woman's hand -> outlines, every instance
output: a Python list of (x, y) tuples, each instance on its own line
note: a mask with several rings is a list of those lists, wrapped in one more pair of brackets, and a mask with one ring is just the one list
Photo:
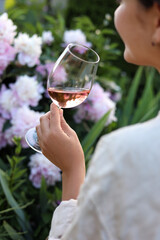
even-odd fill
[(40, 118), (40, 124), (36, 128), (40, 146), (43, 154), (54, 164), (62, 170), (62, 174), (63, 190), (62, 197), (64, 201), (71, 198), (77, 198), (79, 191), (80, 186), (83, 182), (85, 177), (85, 167), (84, 154), (78, 138), (76, 134), (73, 129), (71, 129), (64, 119), (63, 116), (63, 111), (59, 109), (56, 105), (52, 103), (51, 105), (50, 112), (49, 112)]

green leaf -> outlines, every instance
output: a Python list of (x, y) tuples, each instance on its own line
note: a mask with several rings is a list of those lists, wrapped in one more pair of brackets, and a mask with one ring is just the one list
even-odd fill
[(148, 120), (156, 116), (158, 111), (160, 108), (160, 93), (158, 93), (153, 99), (150, 104), (149, 109), (141, 118), (139, 121), (139, 122), (143, 122)]
[(125, 126), (130, 124), (130, 118), (134, 108), (134, 102), (137, 94), (137, 90), (140, 83), (141, 77), (142, 77), (143, 67), (139, 67), (134, 78), (131, 86), (129, 90), (129, 93), (127, 97), (126, 102), (124, 106), (123, 116), (122, 117), (122, 121), (120, 118), (119, 123), (120, 127)]
[(12, 226), (11, 228), (11, 224), (10, 226), (5, 220), (3, 223), (3, 225), (4, 227), (11, 239), (16, 240), (26, 240), (21, 236), (19, 235), (21, 234), (25, 234), (23, 233), (17, 233), (17, 232)]
[(2, 214), (10, 212), (15, 210), (15, 208), (7, 208), (7, 209), (0, 211), (0, 214)]
[(103, 34), (110, 35), (115, 35), (116, 34), (115, 30), (111, 29), (110, 29), (104, 28), (106, 29), (102, 29), (101, 33)]
[(11, 169), (14, 167), (14, 162), (12, 158), (8, 156), (7, 157), (7, 158), (9, 162)]
[(131, 122), (133, 124), (139, 122), (139, 121), (147, 111), (149, 107), (151, 100), (152, 102), (153, 96), (153, 92), (152, 85), (155, 74), (155, 70), (153, 69), (151, 69), (149, 74), (146, 80), (146, 84), (144, 88), (142, 96), (139, 101), (137, 107), (137, 108), (134, 114), (133, 118)]
[(26, 183), (26, 179), (22, 179), (22, 180), (19, 179), (17, 183), (13, 186), (12, 185), (12, 190), (13, 192), (17, 190), (25, 181)]
[[(30, 202), (20, 207), (20, 205), (17, 209), (21, 208), (22, 209), (28, 207), (28, 206), (33, 204), (34, 200), (31, 200)], [(0, 211), (0, 214), (6, 213), (12, 211), (13, 211), (17, 208), (9, 208), (7, 209), (6, 209), (2, 211)]]
[(20, 154), (22, 149), (21, 142), (21, 138), (17, 137), (15, 137), (14, 136), (13, 141), (16, 145), (15, 154), (18, 155)]
[(96, 140), (100, 135), (106, 123), (110, 113), (110, 111), (108, 111), (92, 128), (88, 134), (82, 142), (82, 146), (85, 154), (86, 156), (86, 154), (90, 148), (94, 143)]
[(3, 126), (2, 131), (3, 132), (4, 132), (12, 126), (9, 120), (6, 120)]
[(94, 147), (91, 147), (88, 151), (85, 156), (85, 161), (86, 169), (88, 169), (88, 167), (92, 154), (94, 150)]
[(63, 18), (61, 13), (59, 13), (57, 17), (58, 17), (59, 29), (62, 33), (63, 32), (65, 28), (65, 23), (64, 18)]
[(18, 20), (24, 20), (24, 16), (25, 16), (28, 10), (27, 9), (23, 9), (15, 8), (15, 7), (8, 10), (9, 19), (10, 17), (13, 21)]
[(36, 23), (36, 27), (37, 29), (39, 34), (41, 35), (43, 31), (43, 28), (41, 23), (39, 22)]
[(41, 214), (43, 218), (43, 215), (47, 208), (47, 189), (46, 182), (44, 176), (42, 176), (41, 181), (41, 186), (39, 194), (40, 198), (40, 206), (44, 206), (41, 208)]
[(95, 30), (95, 27), (91, 20), (88, 16), (82, 16), (80, 17), (75, 17), (73, 20), (75, 30), (76, 29), (81, 29), (81, 30), (86, 32), (90, 32)]
[(15, 162), (17, 164), (24, 160), (26, 158), (24, 156), (20, 157), (19, 156), (17, 157), (18, 156), (13, 156), (13, 159)]
[(30, 234), (28, 232), (31, 232), (31, 228), (29, 223), (25, 217), (25, 215), (22, 209), (21, 210), (18, 204), (15, 199), (14, 199), (10, 190), (8, 186), (8, 182), (7, 181), (5, 172), (0, 169), (0, 182), (4, 193), (9, 204), (13, 209), (14, 207), (14, 212), (15, 212), (18, 218), (19, 225), (21, 226), (23, 231), (28, 233), (26, 233), (26, 239), (28, 240), (32, 240), (32, 238)]
[(0, 168), (4, 170), (7, 170), (7, 165), (0, 157)]
[(27, 170), (28, 169), (23, 169), (21, 170), (18, 168), (17, 167), (14, 171), (14, 176), (13, 177), (14, 181), (18, 179), (19, 178), (20, 178), (25, 175), (25, 174)]
[(59, 188), (55, 186), (55, 195), (57, 200), (61, 200), (62, 198), (62, 190)]
[(35, 32), (35, 26), (31, 25), (33, 24), (28, 22), (26, 24), (25, 22), (25, 27), (27, 31), (32, 33), (33, 35)]
[(49, 22), (54, 25), (56, 24), (56, 20), (52, 17), (48, 15), (44, 15), (46, 16), (44, 18)]

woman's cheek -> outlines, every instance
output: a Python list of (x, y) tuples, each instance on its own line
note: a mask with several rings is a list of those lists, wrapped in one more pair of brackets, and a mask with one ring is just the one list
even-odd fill
[(121, 26), (121, 6), (119, 6), (116, 10), (114, 14), (114, 24), (116, 29), (119, 34), (120, 34), (121, 30), (120, 32)]
[(115, 27), (121, 38), (125, 45), (128, 37), (129, 30), (128, 25), (130, 22), (130, 15), (128, 14), (128, 10), (126, 4), (122, 3), (116, 10), (114, 14), (114, 21)]

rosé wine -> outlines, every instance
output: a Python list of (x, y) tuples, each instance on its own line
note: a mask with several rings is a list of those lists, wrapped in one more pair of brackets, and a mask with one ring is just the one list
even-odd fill
[(58, 88), (60, 89), (52, 88), (48, 88), (48, 92), (52, 100), (58, 107), (63, 108), (71, 108), (76, 106), (82, 103), (87, 97), (90, 91), (89, 89), (77, 88), (69, 88), (69, 87), (64, 89)]

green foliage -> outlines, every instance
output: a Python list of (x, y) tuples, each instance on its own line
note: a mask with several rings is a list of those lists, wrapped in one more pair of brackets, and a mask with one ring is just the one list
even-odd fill
[(123, 114), (120, 120), (122, 123), (119, 124), (122, 126), (128, 125), (131, 115), (132, 112), (134, 108), (134, 102), (136, 98), (137, 91), (140, 81), (142, 73), (142, 68), (140, 67), (137, 72), (133, 80), (133, 82), (129, 90), (128, 97), (127, 95), (125, 106), (124, 104), (124, 109)]
[[(82, 18), (87, 16), (97, 29), (100, 30), (105, 28), (106, 36), (105, 35), (106, 39), (108, 35), (108, 28), (115, 32), (114, 19), (114, 12), (115, 10), (118, 6), (117, 2), (112, 0), (92, 0), (92, 3), (91, 1), (81, 0), (80, 5), (78, 0), (68, 0), (68, 6), (66, 10), (66, 24), (68, 28), (72, 28), (73, 24), (75, 18)], [(113, 63), (107, 69), (106, 65), (109, 65), (105, 63), (106, 72), (110, 72), (114, 65), (115, 67), (116, 65), (116, 71), (119, 67), (123, 72), (127, 72), (128, 76), (132, 78), (137, 68), (136, 66), (129, 64), (128, 64), (124, 61), (123, 54), (121, 54), (121, 56)], [(112, 43), (116, 42), (116, 46), (118, 46), (118, 52), (123, 51), (124, 51), (124, 45), (118, 34), (117, 33), (111, 36), (110, 35), (110, 40)], [(106, 52), (104, 47), (103, 52), (104, 50), (104, 55), (107, 56)], [(108, 41), (106, 44), (106, 48), (108, 48)], [(116, 60), (113, 54), (112, 57)], [(99, 41), (99, 39), (97, 39), (97, 44)]]
[[(120, 114), (118, 123), (118, 127), (126, 126), (127, 125), (134, 124), (139, 122), (143, 122), (150, 119), (156, 115), (158, 111), (159, 107), (160, 100), (160, 96), (159, 92), (155, 92), (154, 89), (154, 83), (153, 81), (156, 77), (156, 70), (152, 68), (149, 68), (139, 67), (136, 73), (127, 95), (125, 99), (124, 100), (124, 104)], [(140, 88), (141, 88), (140, 83), (141, 83), (144, 78), (145, 82), (140, 97), (138, 96)]]
[[(42, 235), (41, 239), (45, 239), (48, 234), (52, 214), (54, 208), (53, 203), (57, 198), (57, 190), (52, 194), (48, 192), (44, 179), (42, 179), (41, 189), (39, 190), (34, 189), (32, 185), (26, 182), (28, 175), (28, 169), (26, 165), (26, 159), (22, 156), (20, 156), (21, 150), (20, 139), (16, 138), (14, 140), (16, 144), (14, 155), (12, 157), (7, 155), (8, 163), (5, 163), (1, 160), (0, 162), (3, 162), (2, 167), (0, 170), (0, 220), (2, 223), (0, 227), (0, 239), (8, 239), (31, 240), (39, 238), (39, 235)], [(45, 228), (42, 230), (42, 226)], [(36, 231), (34, 230), (36, 227)]]
[(109, 1), (101, 0), (92, 0), (92, 2), (83, 0), (80, 2), (77, 0), (69, 0), (68, 3), (68, 7), (66, 13), (66, 15), (67, 23), (70, 24), (70, 22), (74, 17), (79, 16), (89, 16), (90, 19), (97, 25), (103, 24), (102, 23), (103, 21), (106, 13), (114, 14), (113, 13), (113, 12), (116, 7), (116, 1), (108, 0)]
[(5, 221), (3, 223), (4, 230), (5, 229), (8, 234), (9, 237), (14, 240), (24, 240), (24, 237), (20, 235), (25, 233), (16, 233), (18, 232)]
[(93, 145), (96, 141), (102, 132), (102, 130), (103, 130), (109, 116), (110, 112), (109, 110), (98, 122), (94, 124), (94, 125), (82, 142), (82, 145), (85, 156), (86, 162), (86, 164), (87, 166), (88, 162), (90, 159), (91, 154), (93, 150)]
[[(7, 205), (11, 208), (9, 208), (4, 211), (0, 211), (0, 216), (7, 215), (10, 211), (14, 211), (15, 213), (15, 219), (21, 228), (23, 232), (23, 234), (25, 234), (26, 239), (30, 240), (33, 239), (29, 236), (33, 235), (30, 233), (32, 232), (31, 227), (29, 223), (26, 218), (24, 211), (21, 209), (28, 206), (28, 204), (25, 205), (27, 206), (20, 206), (15, 199), (13, 195), (15, 191), (15, 190), (19, 189), (23, 182), (21, 177), (25, 175), (26, 169), (21, 169), (20, 165), (24, 159), (23, 157), (19, 157), (18, 155), (20, 154), (21, 150), (20, 141), (19, 139), (15, 139), (17, 146), (15, 150), (15, 154), (12, 158), (8, 156), (7, 157), (10, 165), (10, 169), (7, 171), (8, 167), (6, 164), (6, 172), (4, 172), (1, 168), (0, 171), (0, 182), (2, 189), (3, 192), (1, 194), (5, 196), (5, 200), (2, 205), (2, 207)], [(5, 222), (4, 222), (3, 226), (6, 231), (7, 231), (10, 237), (12, 231), (13, 234), (15, 239), (17, 232), (11, 227), (9, 223)], [(19, 239), (23, 239), (21, 238), (19, 237)]]
[(43, 10), (43, 9), (46, 5), (47, 1), (46, 0), (40, 1), (36, 0), (32, 1), (28, 1), (28, 4), (27, 1), (16, 0), (14, 6), (8, 9), (7, 10), (9, 16), (14, 22), (18, 27), (19, 29), (23, 29), (23, 31), (25, 31), (29, 33), (35, 33), (35, 28), (36, 24), (42, 20), (45, 14), (45, 13)]

